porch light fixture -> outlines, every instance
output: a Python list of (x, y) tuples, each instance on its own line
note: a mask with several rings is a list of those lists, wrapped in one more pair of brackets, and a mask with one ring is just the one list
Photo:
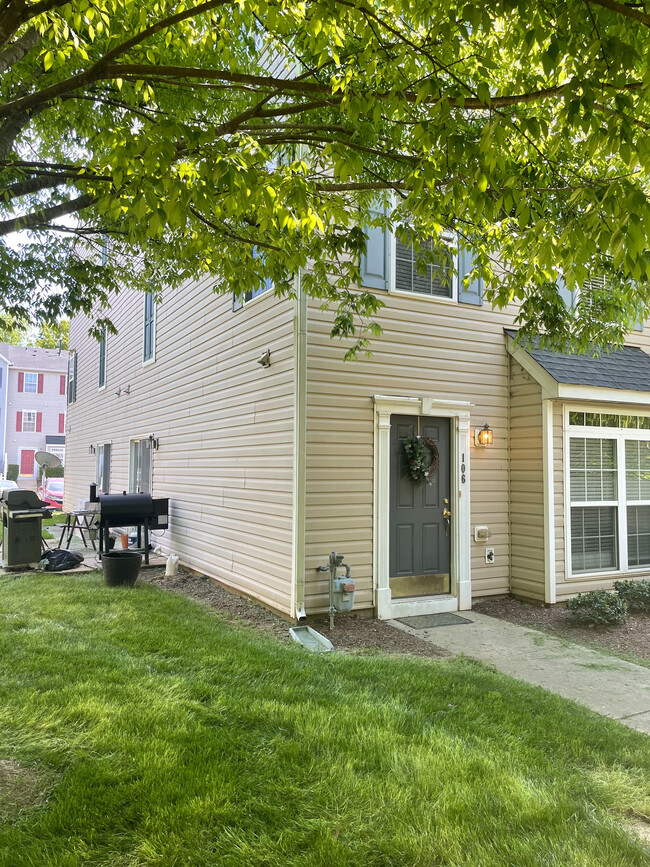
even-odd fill
[(96, 453), (96, 449), (94, 445), (92, 444), (91, 444), (88, 449), (88, 454), (91, 455), (95, 455)]
[(148, 439), (150, 444), (150, 448), (153, 450), (157, 450), (159, 446), (159, 442), (158, 438), (155, 437), (153, 433), (151, 434), (150, 434)]
[(483, 428), (474, 431), (474, 441), (476, 446), (487, 446), (493, 444), (493, 431), (486, 422)]

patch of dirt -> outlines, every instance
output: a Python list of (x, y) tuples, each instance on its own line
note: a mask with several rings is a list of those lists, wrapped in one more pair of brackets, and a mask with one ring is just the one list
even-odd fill
[[(293, 642), (288, 632), (292, 623), (250, 599), (231, 593), (207, 577), (182, 571), (173, 577), (165, 577), (164, 569), (142, 569), (139, 580), (173, 592), (185, 595), (218, 611), (231, 621), (247, 625), (287, 643)], [(409, 635), (382, 621), (353, 614), (339, 615), (335, 618), (335, 628), (330, 635), (328, 616), (316, 615), (308, 620), (309, 625), (330, 639), (337, 650), (356, 652), (375, 651), (438, 658), (451, 656), (448, 652), (414, 636)]]
[(39, 806), (43, 801), (50, 786), (45, 774), (34, 769), (22, 766), (15, 761), (7, 760), (0, 760), (0, 824), (14, 821), (26, 810)]
[(632, 656), (650, 663), (650, 616), (643, 614), (630, 614), (626, 623), (615, 627), (592, 627), (575, 624), (565, 606), (561, 604), (547, 607), (504, 596), (498, 596), (478, 600), (474, 602), (472, 610), (513, 623), (546, 631), (575, 642), (598, 646), (616, 653)]

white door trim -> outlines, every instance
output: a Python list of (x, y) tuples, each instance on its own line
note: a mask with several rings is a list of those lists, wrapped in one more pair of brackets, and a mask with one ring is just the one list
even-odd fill
[[(465, 401), (453, 401), (424, 396), (418, 397), (375, 395), (373, 399), (374, 405), (374, 475), (373, 498), (373, 584), (377, 616), (382, 619), (419, 614), (437, 613), (471, 609), (469, 460), (470, 454), (470, 403)], [(389, 583), (390, 495), (390, 414), (403, 415), (446, 417), (450, 419), (450, 495), (452, 515), (451, 528), (451, 594), (392, 601)]]

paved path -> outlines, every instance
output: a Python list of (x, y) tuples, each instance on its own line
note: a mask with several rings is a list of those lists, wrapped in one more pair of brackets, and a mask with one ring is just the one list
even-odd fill
[(460, 614), (473, 622), (426, 629), (415, 629), (398, 621), (389, 621), (396, 627), (457, 654), (462, 654), (492, 665), (500, 671), (511, 676), (545, 688), (562, 696), (579, 702), (634, 729), (650, 734), (650, 669), (599, 652), (532, 629), (470, 611)]

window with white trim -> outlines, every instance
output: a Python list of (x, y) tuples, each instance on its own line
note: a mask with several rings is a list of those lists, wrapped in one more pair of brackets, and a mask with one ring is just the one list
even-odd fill
[(107, 329), (104, 327), (101, 338), (99, 342), (99, 358), (98, 381), (98, 388), (104, 388), (106, 384), (106, 349)]
[(26, 393), (31, 393), (36, 394), (38, 390), (38, 373), (30, 373), (26, 372), (24, 375), (24, 379), (23, 390)]
[(68, 358), (67, 392), (67, 403), (70, 404), (76, 402), (77, 360), (77, 355), (76, 351), (71, 351)]
[(151, 292), (145, 292), (144, 317), (144, 332), (143, 361), (153, 360), (155, 355), (155, 295)]
[(96, 448), (96, 483), (98, 493), (106, 494), (110, 493), (110, 474), (111, 452), (111, 443), (98, 444)]
[(575, 577), (601, 572), (621, 572), (650, 567), (650, 417), (609, 413), (570, 411), (568, 445), (570, 573)]
[(36, 432), (37, 420), (37, 411), (23, 411), (22, 416), (22, 432)]
[(360, 261), (360, 285), (365, 288), (386, 291), (401, 291), (420, 296), (457, 301), (462, 304), (483, 306), (483, 280), (479, 270), (474, 264), (474, 258), (471, 250), (460, 244), (455, 236), (449, 233), (443, 234), (440, 239), (428, 239), (421, 241), (416, 252), (412, 244), (403, 242), (386, 228), (384, 220), (391, 207), (379, 207), (369, 215), (378, 225), (364, 226), (366, 242)]
[(130, 493), (152, 493), (152, 464), (153, 460), (152, 441), (148, 438), (131, 441), (130, 450), (130, 458), (129, 489)]
[[(269, 277), (265, 277), (261, 285), (255, 288), (239, 294), (233, 293), (232, 303), (233, 305), (233, 311), (237, 311), (253, 299), (269, 291), (273, 288), (273, 280)], [(258, 251), (255, 245), (252, 251), (253, 258), (260, 258), (264, 255)]]
[(433, 239), (422, 240), (416, 247), (411, 243), (405, 244), (396, 236), (395, 241), (395, 273), (394, 286), (396, 290), (431, 296), (449, 298), (454, 298), (454, 257), (453, 238), (444, 237), (442, 244), (435, 243)]

